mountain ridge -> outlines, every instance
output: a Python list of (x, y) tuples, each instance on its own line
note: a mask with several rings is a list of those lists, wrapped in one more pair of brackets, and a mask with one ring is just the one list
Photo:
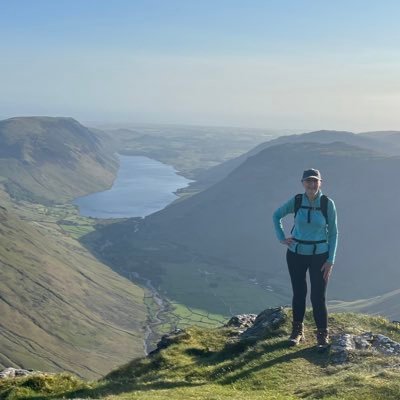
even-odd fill
[(80, 124), (72, 118), (61, 117), (14, 117), (0, 122), (0, 176), (6, 189), (14, 198), (42, 203), (62, 202), (69, 201), (76, 197), (109, 187), (114, 180), (118, 165), (115, 156), (104, 147), (100, 136)]
[(223, 179), (232, 171), (243, 163), (248, 158), (269, 147), (281, 144), (306, 142), (325, 143), (341, 142), (363, 148), (381, 152), (390, 155), (400, 155), (400, 132), (394, 131), (390, 131), (390, 135), (385, 135), (386, 139), (382, 140), (381, 132), (370, 132), (357, 134), (347, 131), (320, 130), (306, 133), (282, 136), (260, 144), (252, 149), (248, 152), (220, 164), (205, 171), (197, 176), (197, 180), (191, 184), (187, 190), (201, 190)]

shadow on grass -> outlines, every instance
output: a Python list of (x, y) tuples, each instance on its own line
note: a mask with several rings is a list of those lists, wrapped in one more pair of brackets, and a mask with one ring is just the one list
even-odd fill
[[(131, 392), (170, 389), (185, 387), (199, 387), (211, 382), (223, 385), (227, 385), (248, 377), (255, 372), (300, 358), (316, 365), (323, 366), (329, 362), (328, 353), (318, 354), (314, 347), (306, 347), (298, 348), (288, 347), (287, 339), (280, 336), (272, 336), (273, 342), (262, 342), (240, 341), (226, 344), (221, 350), (215, 351), (202, 347), (193, 347), (185, 350), (186, 354), (194, 358), (193, 369), (186, 363), (180, 364), (178, 360), (175, 364), (165, 358), (162, 351), (149, 358), (139, 359), (110, 374), (103, 380), (96, 383), (94, 387), (70, 391), (47, 396), (43, 395), (28, 398), (36, 400), (42, 399), (77, 398), (97, 398)], [(167, 370), (171, 372), (171, 380), (175, 377), (176, 381), (163, 381), (161, 376), (156, 373), (162, 370)], [(213, 367), (211, 371), (206, 367)], [(267, 354), (268, 359), (264, 360)]]
[[(296, 359), (303, 359), (309, 362), (322, 367), (329, 363), (329, 352), (321, 353), (317, 353), (315, 346), (299, 347), (290, 347), (286, 337), (286, 332), (282, 331), (277, 331), (262, 340), (273, 339), (273, 343), (257, 341), (239, 341), (226, 344), (222, 350), (213, 352), (207, 349), (191, 348), (186, 350), (186, 354), (195, 358), (196, 365), (207, 366), (215, 366), (210, 378), (215, 382), (223, 384), (230, 384), (236, 381), (247, 377), (255, 372)], [(270, 359), (262, 363), (260, 359), (268, 353)], [(256, 360), (260, 361), (255, 367), (245, 369), (247, 365), (253, 365)], [(241, 371), (235, 374), (235, 370)]]
[[(329, 361), (329, 353), (318, 353), (314, 347), (308, 347), (299, 349), (295, 348), (290, 348), (286, 340), (282, 340), (274, 344), (266, 344), (248, 353), (238, 362), (233, 363), (231, 370), (237, 369), (241, 369), (251, 362), (251, 361), (261, 357), (265, 354), (286, 349), (289, 351), (281, 356), (273, 357), (265, 362), (261, 362), (257, 365), (240, 372), (231, 374), (227, 377), (218, 380), (219, 383), (224, 384), (230, 384), (234, 382), (248, 377), (255, 372), (275, 366), (283, 363), (287, 363), (295, 359), (303, 359), (309, 362), (322, 367), (327, 365)], [(216, 371), (216, 378), (218, 378), (218, 371)], [(227, 366), (223, 368), (226, 370)]]
[(157, 382), (149, 384), (141, 384), (129, 382), (105, 382), (104, 385), (91, 389), (81, 389), (47, 396), (45, 395), (31, 396), (24, 398), (20, 397), (21, 400), (25, 399), (28, 400), (54, 400), (63, 398), (68, 399), (81, 398), (96, 399), (111, 395), (117, 395), (128, 392), (170, 389), (182, 387), (195, 387), (204, 385), (204, 383), (194, 383), (183, 381), (178, 382)]
[[(187, 355), (193, 356), (196, 360), (196, 364), (205, 365), (214, 365), (231, 360), (235, 360), (240, 356), (244, 361), (246, 363), (259, 357), (260, 353), (259, 349), (260, 347), (259, 343), (268, 339), (274, 339), (276, 340), (286, 335), (286, 332), (280, 330), (268, 335), (262, 339), (252, 340), (235, 340), (226, 344), (221, 351), (212, 351), (206, 348), (190, 348), (185, 351)], [(287, 342), (282, 339), (276, 344), (269, 345), (265, 344), (263, 348), (269, 346), (270, 350), (268, 351), (273, 351), (287, 347)]]

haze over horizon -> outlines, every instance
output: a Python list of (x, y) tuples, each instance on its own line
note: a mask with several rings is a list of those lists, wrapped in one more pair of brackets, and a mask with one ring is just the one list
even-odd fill
[(13, 2), (0, 1), (1, 60), (0, 65), (0, 100), (1, 118), (25, 115), (71, 116), (81, 121), (203, 125), (309, 130), (330, 129), (355, 131), (378, 130), (400, 130), (400, 117), (396, 108), (400, 95), (400, 55), (398, 49), (400, 28), (397, 21), (400, 9), (400, 3), (393, 1), (383, 3), (351, 0), (332, 3), (307, 1), (217, 1), (139, 1), (117, 0), (112, 2), (89, 0), (84, 2), (43, 0), (34, 2), (18, 0)]

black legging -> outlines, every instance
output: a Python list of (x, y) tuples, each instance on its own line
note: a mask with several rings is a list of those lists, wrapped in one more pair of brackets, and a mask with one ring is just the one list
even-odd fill
[(293, 291), (293, 299), (292, 303), (293, 313), (293, 321), (302, 322), (305, 316), (307, 288), (306, 275), (307, 269), (309, 269), (311, 288), (311, 301), (313, 309), (314, 320), (318, 329), (326, 329), (328, 323), (327, 318), (326, 295), (326, 285), (321, 268), (328, 257), (328, 253), (312, 255), (300, 255), (288, 250), (286, 255)]

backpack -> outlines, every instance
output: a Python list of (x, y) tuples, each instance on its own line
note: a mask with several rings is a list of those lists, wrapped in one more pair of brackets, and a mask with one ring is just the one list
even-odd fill
[[(312, 209), (316, 210), (320, 210), (325, 218), (326, 224), (328, 224), (328, 202), (329, 198), (325, 195), (321, 195), (320, 202), (320, 207), (315, 207), (305, 206), (301, 206), (303, 194), (298, 194), (295, 196), (294, 213), (294, 218), (296, 217), (297, 213), (300, 208), (308, 209), (308, 222), (312, 221), (311, 220), (311, 211)], [(313, 254), (315, 254), (316, 248), (316, 244), (321, 243), (325, 243), (327, 240), (315, 241), (306, 241), (295, 239), (298, 243), (313, 244), (314, 246), (314, 250)], [(291, 232), (292, 233), (295, 226), (293, 225)], [(296, 246), (296, 255), (297, 253), (297, 244)]]
[(296, 217), (297, 213), (300, 208), (306, 209), (310, 210), (308, 214), (310, 219), (310, 213), (311, 209), (320, 210), (325, 218), (327, 225), (328, 223), (328, 202), (329, 198), (325, 195), (321, 195), (320, 202), (320, 207), (315, 207), (315, 208), (308, 206), (303, 206), (301, 205), (302, 201), (302, 198), (303, 194), (298, 194), (295, 196), (294, 213), (294, 218)]

